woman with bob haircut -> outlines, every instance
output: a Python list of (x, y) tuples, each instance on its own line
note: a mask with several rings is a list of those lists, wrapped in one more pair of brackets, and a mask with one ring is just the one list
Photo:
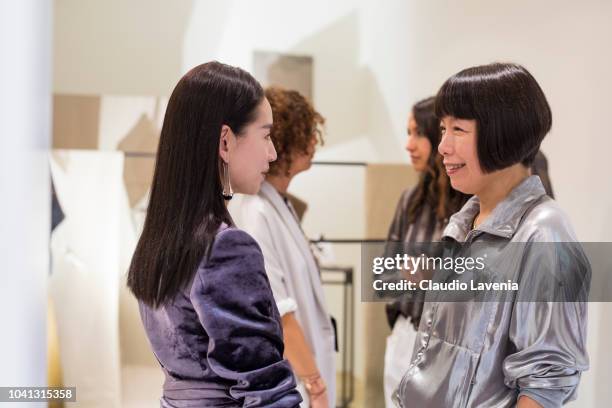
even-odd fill
[(547, 196), (538, 176), (532, 175), (529, 169), (544, 137), (550, 130), (552, 122), (551, 110), (541, 88), (529, 72), (519, 64), (495, 63), (466, 69), (447, 79), (437, 94), (435, 105), (441, 128), (441, 141), (438, 147), (452, 187), (465, 194), (475, 195), (450, 219), (441, 239), (472, 254), (485, 253), (487, 270), (462, 273), (436, 271), (435, 278), (444, 281), (502, 277), (516, 282), (517, 288), (500, 293), (488, 292), (466, 300), (466, 292), (453, 302), (447, 293), (427, 293), (411, 363), (394, 396), (400, 407), (558, 407), (575, 397), (581, 374), (589, 367), (586, 346), (587, 299), (590, 277), (588, 262), (567, 217), (554, 200)]
[(144, 228), (133, 257), (128, 275), (128, 286), (139, 301), (140, 313), (149, 341), (165, 375), (161, 407), (297, 407), (301, 401), (289, 363), (283, 359), (283, 339), (280, 318), (266, 274), (262, 254), (257, 242), (246, 233), (234, 227), (226, 206), (234, 191), (249, 194), (257, 193), (276, 154), (270, 135), (272, 112), (259, 83), (246, 71), (217, 62), (211, 62), (195, 67), (181, 78), (171, 95), (165, 115), (158, 148), (154, 176)]
[(317, 143), (323, 141), (320, 131), (325, 119), (314, 109), (309, 101), (297, 91), (273, 87), (266, 89), (265, 96), (270, 103), (275, 120), (272, 130), (272, 139), (279, 158), (272, 164), (258, 195), (244, 197), (240, 205), (238, 223), (257, 240), (262, 249), (267, 272), (282, 320), (285, 345), (285, 355), (293, 368), (303, 400), (302, 407), (326, 408), (335, 406), (335, 335), (326, 304), (317, 260), (313, 255), (309, 242), (301, 228), (299, 219), (288, 192), (289, 185), (296, 175), (310, 168)]

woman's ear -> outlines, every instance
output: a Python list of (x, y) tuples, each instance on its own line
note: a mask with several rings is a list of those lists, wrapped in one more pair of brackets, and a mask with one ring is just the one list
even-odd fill
[(219, 153), (220, 158), (226, 163), (229, 163), (229, 152), (231, 140), (232, 132), (230, 127), (226, 125), (222, 125), (220, 134)]

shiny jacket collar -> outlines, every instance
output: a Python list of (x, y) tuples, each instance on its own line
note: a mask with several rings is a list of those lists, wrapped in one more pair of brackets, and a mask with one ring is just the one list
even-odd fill
[[(485, 232), (494, 235), (509, 239), (513, 236), (521, 220), (527, 211), (546, 194), (545, 190), (539, 177), (534, 175), (528, 177), (512, 190), (509, 195), (496, 206), (490, 216), (480, 225), (474, 230)], [(444, 240), (452, 239), (459, 242), (464, 242), (470, 231), (474, 220), (480, 209), (480, 203), (478, 197), (473, 196), (463, 207), (459, 212), (455, 214), (450, 218), (449, 223), (445, 229), (443, 235)]]

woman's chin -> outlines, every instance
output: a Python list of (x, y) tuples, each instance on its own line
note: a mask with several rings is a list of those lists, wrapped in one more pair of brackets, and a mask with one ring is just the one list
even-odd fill
[(248, 192), (243, 193), (243, 194), (256, 195), (260, 190), (264, 180), (266, 179), (264, 178), (257, 182), (255, 182), (248, 188)]
[(468, 186), (458, 180), (451, 178), (450, 177), (450, 182), (451, 186), (454, 190), (458, 191), (464, 194), (473, 194), (472, 189)]

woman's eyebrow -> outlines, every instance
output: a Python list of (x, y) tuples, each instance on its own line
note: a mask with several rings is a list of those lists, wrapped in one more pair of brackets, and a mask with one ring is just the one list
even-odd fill
[(261, 129), (268, 129), (268, 130), (272, 128), (273, 124), (266, 124), (262, 126), (261, 125)]

